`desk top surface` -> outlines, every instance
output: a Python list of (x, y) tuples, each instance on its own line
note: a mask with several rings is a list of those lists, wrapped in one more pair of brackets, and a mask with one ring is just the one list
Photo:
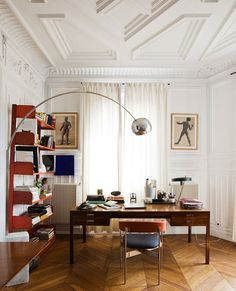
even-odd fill
[(45, 245), (45, 242), (0, 242), (0, 256), (1, 260), (0, 273), (0, 289), (4, 286), (25, 266), (36, 256)]
[(190, 213), (197, 212), (203, 212), (210, 213), (210, 211), (206, 209), (202, 208), (203, 209), (184, 209), (179, 206), (180, 205), (170, 204), (146, 204), (146, 208), (142, 209), (124, 209), (124, 207), (121, 203), (121, 208), (117, 209), (104, 209), (98, 206), (94, 209), (90, 210), (80, 210), (76, 208), (75, 208), (71, 210), (72, 214), (74, 212), (162, 212), (160, 213), (166, 212), (170, 213), (171, 212), (177, 212), (185, 213), (192, 212)]

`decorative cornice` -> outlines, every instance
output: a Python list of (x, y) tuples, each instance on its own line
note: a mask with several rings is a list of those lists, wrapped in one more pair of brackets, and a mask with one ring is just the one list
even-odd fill
[(128, 68), (96, 67), (83, 68), (71, 67), (70, 68), (66, 67), (62, 67), (58, 68), (49, 68), (49, 77), (66, 77), (70, 76), (75, 77), (105, 77), (116, 78), (114, 77), (122, 78), (122, 77), (151, 78), (157, 77), (168, 78), (172, 77), (175, 78), (184, 78), (189, 77), (196, 78), (196, 73), (192, 70), (175, 69), (169, 68)]
[(236, 63), (236, 54), (234, 54), (230, 56), (227, 56), (227, 58), (225, 58), (219, 61), (215, 61), (212, 63), (202, 66), (203, 67), (198, 70), (198, 76), (202, 78), (208, 78), (223, 72), (235, 67)]

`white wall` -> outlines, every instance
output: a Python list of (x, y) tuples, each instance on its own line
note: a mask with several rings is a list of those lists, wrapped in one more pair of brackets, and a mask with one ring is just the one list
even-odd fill
[(229, 77), (220, 80), (214, 81), (209, 84), (209, 93), (208, 98), (209, 104), (208, 109), (209, 121), (208, 119), (209, 129), (208, 165), (209, 193), (211, 216), (211, 232), (213, 235), (231, 240), (232, 239), (233, 219), (233, 209), (236, 184), (235, 160), (236, 140), (236, 119), (235, 114), (236, 104), (235, 100), (236, 96), (235, 77)]
[(0, 187), (1, 191), (0, 216), (0, 241), (5, 240), (6, 226), (5, 216), (6, 218), (6, 178), (8, 166), (6, 168), (6, 151), (8, 142), (10, 135), (11, 107), (12, 104), (37, 104), (43, 99), (44, 93), (44, 84), (45, 82), (43, 76), (36, 71), (31, 62), (24, 55), (19, 53), (19, 50), (9, 37), (3, 49), (2, 35), (0, 41), (0, 42), (1, 53), (3, 50), (5, 54), (0, 54), (0, 102), (1, 106), (0, 108), (1, 112), (0, 117), (0, 132), (1, 136), (0, 143), (0, 155), (1, 159), (0, 168)]

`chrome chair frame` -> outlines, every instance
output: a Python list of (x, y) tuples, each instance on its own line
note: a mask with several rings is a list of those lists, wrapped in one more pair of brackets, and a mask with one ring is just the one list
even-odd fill
[[(160, 285), (160, 280), (161, 258), (161, 252), (163, 240), (162, 235), (159, 228), (158, 223), (153, 221), (119, 221), (120, 233), (120, 266), (124, 265), (124, 284), (126, 284), (127, 278), (127, 258), (131, 256), (131, 252), (128, 252), (129, 249), (136, 250), (135, 255), (142, 253), (148, 254), (148, 253), (157, 255), (158, 259), (158, 285)], [(153, 238), (156, 234), (156, 245), (153, 247), (148, 247), (148, 243), (144, 248), (141, 243), (139, 248), (137, 242), (137, 246), (133, 247), (129, 244), (129, 238), (132, 239), (132, 235), (139, 235), (141, 234), (147, 236), (147, 240), (151, 238), (150, 234)], [(157, 249), (157, 253), (156, 252)]]

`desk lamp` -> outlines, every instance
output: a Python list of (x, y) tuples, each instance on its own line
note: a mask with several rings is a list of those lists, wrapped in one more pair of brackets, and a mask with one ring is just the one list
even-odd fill
[(172, 178), (172, 182), (180, 182), (181, 188), (178, 198), (176, 201), (176, 203), (177, 205), (181, 197), (183, 191), (184, 185), (186, 181), (192, 181), (192, 178), (190, 177), (185, 176), (185, 177)]
[[(9, 192), (9, 173), (8, 171), (10, 167), (10, 149), (14, 139), (17, 132), (24, 120), (30, 116), (35, 110), (35, 109), (53, 99), (63, 96), (71, 94), (90, 94), (98, 96), (109, 100), (115, 103), (125, 110), (132, 118), (133, 119), (132, 126), (131, 125), (132, 130), (135, 135), (142, 135), (146, 134), (150, 132), (152, 128), (152, 126), (149, 120), (145, 118), (139, 118), (137, 119), (131, 114), (132, 113), (117, 101), (105, 95), (95, 92), (90, 91), (86, 91), (74, 90), (75, 91), (70, 91), (61, 93), (50, 97), (44, 100), (35, 106), (28, 112), (25, 115), (19, 123), (18, 125), (12, 133), (6, 151), (6, 174), (7, 172), (6, 179), (6, 195), (7, 193), (6, 201), (7, 207), (5, 208), (8, 209)], [(7, 228), (9, 227), (8, 224), (8, 215), (7, 215), (6, 220)], [(6, 213), (7, 214), (9, 214), (7, 209)]]

